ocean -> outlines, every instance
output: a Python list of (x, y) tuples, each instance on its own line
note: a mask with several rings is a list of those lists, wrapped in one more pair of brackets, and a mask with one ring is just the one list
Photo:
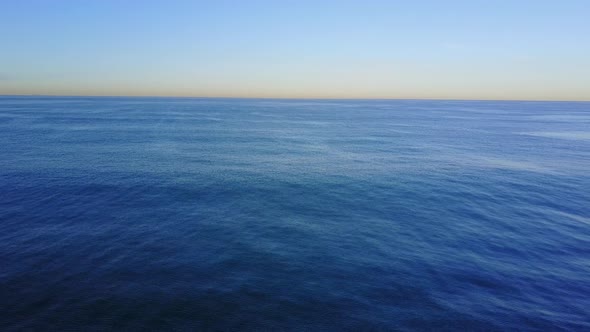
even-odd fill
[(531, 331), (590, 330), (590, 102), (463, 101), (445, 100), (291, 100), (265, 99), (54, 97), (4, 97), (0, 97), (0, 331), (427, 331)]

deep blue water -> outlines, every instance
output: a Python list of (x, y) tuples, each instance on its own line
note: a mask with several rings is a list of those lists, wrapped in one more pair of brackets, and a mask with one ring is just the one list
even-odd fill
[(98, 330), (270, 330), (274, 331), (443, 330), (590, 330), (590, 103), (463, 101), (240, 100), (224, 99), (0, 97), (0, 331)]

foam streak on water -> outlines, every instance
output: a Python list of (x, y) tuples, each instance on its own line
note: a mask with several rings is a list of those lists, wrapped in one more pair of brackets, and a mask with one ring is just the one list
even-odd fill
[(589, 330), (590, 324), (590, 103), (457, 101), (244, 100), (228, 99), (0, 97), (0, 330), (8, 330), (330, 330)]

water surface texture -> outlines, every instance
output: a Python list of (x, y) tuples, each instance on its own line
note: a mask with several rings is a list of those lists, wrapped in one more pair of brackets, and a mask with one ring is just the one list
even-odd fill
[(0, 329), (5, 331), (126, 330), (215, 330), (332, 331), (515, 330), (590, 330), (590, 103), (568, 102), (280, 100), (120, 98), (0, 97)]

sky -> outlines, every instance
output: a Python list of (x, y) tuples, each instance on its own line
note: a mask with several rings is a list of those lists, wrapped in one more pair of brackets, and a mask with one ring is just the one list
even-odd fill
[(486, 1), (431, 0), (295, 1), (218, 0), (214, 1), (86, 0), (0, 0), (0, 94), (235, 97), (290, 98), (359, 98), (557, 100), (590, 100), (590, 0), (506, 0)]

